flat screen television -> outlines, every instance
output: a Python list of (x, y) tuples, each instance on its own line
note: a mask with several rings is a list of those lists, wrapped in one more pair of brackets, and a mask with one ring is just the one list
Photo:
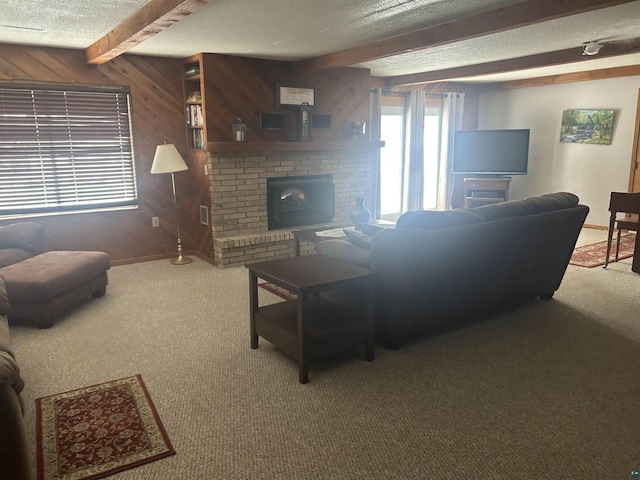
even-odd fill
[(454, 132), (452, 167), (452, 173), (459, 174), (490, 175), (494, 176), (507, 175), (523, 175), (527, 174), (530, 129), (506, 129), (504, 130), (478, 130), (458, 131)]

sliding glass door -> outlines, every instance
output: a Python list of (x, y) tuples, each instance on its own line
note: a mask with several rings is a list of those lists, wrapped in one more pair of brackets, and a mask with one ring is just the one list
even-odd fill
[(404, 106), (383, 106), (381, 118), (381, 140), (385, 142), (385, 146), (381, 148), (380, 157), (380, 213), (382, 219), (395, 221), (402, 211), (404, 159), (404, 131), (405, 117)]
[[(395, 221), (404, 210), (403, 200), (405, 186), (404, 181), (405, 163), (405, 107), (401, 105), (388, 106), (383, 105), (381, 119), (381, 140), (385, 142), (385, 146), (381, 149), (380, 166), (380, 181), (381, 209), (380, 213), (382, 219)], [(437, 107), (426, 107), (425, 111), (424, 126), (424, 192), (422, 209), (435, 209), (437, 196), (439, 154), (440, 150), (441, 108)]]
[(441, 117), (442, 109), (437, 107), (425, 107), (424, 130), (424, 153), (423, 204), (422, 209), (435, 209), (436, 205), (438, 189), (438, 180), (440, 149), (441, 127)]

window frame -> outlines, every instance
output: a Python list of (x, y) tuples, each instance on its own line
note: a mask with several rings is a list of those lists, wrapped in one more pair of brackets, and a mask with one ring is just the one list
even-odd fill
[(139, 208), (134, 142), (133, 138), (130, 88), (126, 86), (95, 86), (60, 84), (0, 83), (0, 218), (12, 218), (108, 211)]

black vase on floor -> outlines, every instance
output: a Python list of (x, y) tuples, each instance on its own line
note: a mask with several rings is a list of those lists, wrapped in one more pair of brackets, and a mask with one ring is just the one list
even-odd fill
[(357, 230), (359, 230), (361, 224), (366, 224), (370, 220), (371, 214), (369, 210), (364, 206), (365, 197), (356, 197), (356, 206), (349, 214), (352, 222)]

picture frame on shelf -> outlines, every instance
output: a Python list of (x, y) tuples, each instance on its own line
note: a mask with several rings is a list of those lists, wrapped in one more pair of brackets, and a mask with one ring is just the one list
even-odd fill
[(275, 90), (276, 100), (276, 107), (298, 107), (301, 105), (306, 104), (314, 108), (316, 104), (316, 94), (315, 87), (307, 85), (298, 84), (282, 83), (276, 82)]

